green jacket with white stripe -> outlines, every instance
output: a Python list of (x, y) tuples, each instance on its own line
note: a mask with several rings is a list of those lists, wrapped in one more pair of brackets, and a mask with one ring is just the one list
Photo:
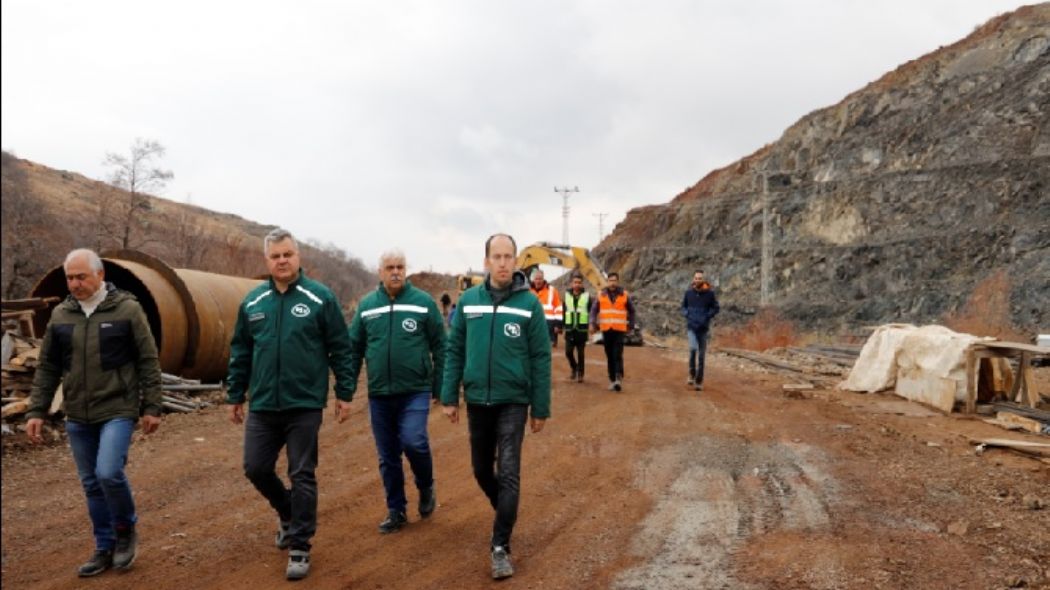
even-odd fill
[(278, 291), (271, 279), (249, 292), (239, 307), (231, 348), (227, 380), (227, 403), (242, 404), (247, 393), (250, 411), (281, 411), (295, 409), (320, 409), (325, 407), (329, 389), (329, 367), (336, 376), (335, 392), (338, 399), (351, 401), (351, 356), (349, 335), (338, 299), (325, 285), (304, 276), (301, 270), (300, 275), (283, 294)]
[(382, 284), (362, 299), (351, 323), (349, 331), (352, 351), (351, 362), (352, 373), (351, 390), (355, 392), (363, 359), (367, 363), (369, 397), (410, 393), (430, 392), (435, 396), (441, 384), (445, 355), (445, 330), (442, 316), (436, 304), (429, 294), (406, 281), (401, 291), (392, 300)]
[(445, 405), (458, 405), (461, 382), (467, 403), (485, 405), (516, 403), (531, 405), (532, 418), (548, 418), (550, 414), (551, 386), (551, 346), (543, 306), (530, 289), (524, 274), (519, 271), (514, 274), (508, 298), (498, 304), (494, 303), (488, 288), (490, 280), (464, 291), (460, 298), (449, 336), (441, 401)]

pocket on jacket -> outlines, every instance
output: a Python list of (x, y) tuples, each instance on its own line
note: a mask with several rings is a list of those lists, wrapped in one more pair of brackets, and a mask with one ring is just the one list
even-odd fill
[(61, 368), (63, 372), (67, 372), (71, 369), (72, 355), (72, 344), (74, 328), (74, 324), (57, 324), (51, 326), (51, 341), (49, 353), (49, 359), (52, 363)]
[(137, 349), (135, 344), (130, 320), (112, 320), (99, 323), (99, 334), (100, 364), (102, 370), (106, 371), (115, 369), (135, 360), (137, 356)]

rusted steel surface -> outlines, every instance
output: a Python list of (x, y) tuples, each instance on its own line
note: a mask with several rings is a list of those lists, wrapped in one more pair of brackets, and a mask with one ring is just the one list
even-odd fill
[[(259, 284), (258, 280), (185, 269), (174, 269), (158, 259), (140, 252), (124, 250), (103, 255), (103, 263), (107, 280), (135, 295), (142, 305), (159, 348), (161, 367), (164, 372), (205, 380), (218, 380), (225, 376), (230, 341), (239, 304), (250, 290)], [(32, 297), (68, 296), (63, 268), (59, 266), (47, 273), (33, 288)], [(49, 308), (37, 312), (35, 318), (37, 333), (42, 334), (51, 313)]]

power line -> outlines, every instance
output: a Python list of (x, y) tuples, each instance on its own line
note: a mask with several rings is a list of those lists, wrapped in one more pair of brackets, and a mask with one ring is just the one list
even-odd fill
[(556, 185), (553, 192), (560, 193), (563, 199), (563, 205), (562, 212), (563, 222), (562, 243), (568, 246), (569, 242), (568, 227), (569, 209), (568, 200), (571, 193), (578, 193), (580, 189), (576, 186), (570, 188), (566, 187), (558, 188)]
[(603, 240), (604, 236), (604, 230), (603, 221), (609, 214), (605, 212), (600, 212), (598, 213), (592, 213), (592, 217), (593, 216), (598, 218), (598, 223), (599, 237), (598, 241), (599, 243)]

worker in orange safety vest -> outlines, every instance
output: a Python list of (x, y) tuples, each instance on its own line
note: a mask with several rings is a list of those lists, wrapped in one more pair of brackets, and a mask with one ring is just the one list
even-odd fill
[(635, 320), (635, 310), (629, 295), (619, 284), (619, 275), (615, 271), (608, 274), (608, 286), (600, 292), (598, 297), (591, 305), (590, 321), (592, 334), (600, 329), (607, 360), (608, 375), (610, 383), (609, 389), (617, 392), (621, 391), (624, 372), (623, 351), (626, 334), (634, 328)]
[(553, 347), (557, 347), (558, 335), (562, 329), (563, 311), (562, 303), (557, 289), (545, 281), (544, 274), (541, 269), (535, 268), (531, 275), (531, 289), (540, 301), (543, 307), (550, 337)]

